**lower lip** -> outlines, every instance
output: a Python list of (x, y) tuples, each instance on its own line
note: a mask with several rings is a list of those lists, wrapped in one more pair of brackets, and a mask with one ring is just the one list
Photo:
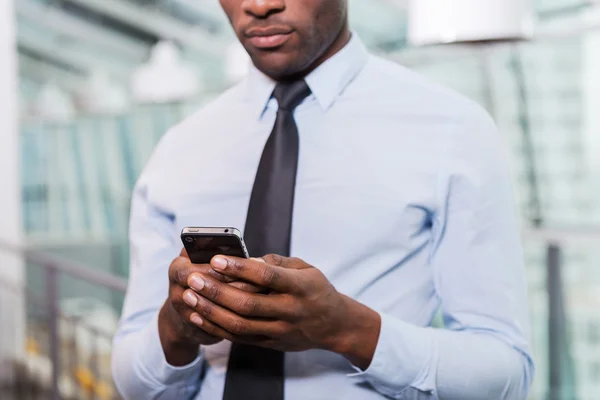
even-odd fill
[(268, 36), (255, 36), (250, 38), (251, 43), (256, 47), (265, 49), (278, 47), (282, 45), (287, 41), (291, 34), (292, 33), (286, 34), (279, 34)]

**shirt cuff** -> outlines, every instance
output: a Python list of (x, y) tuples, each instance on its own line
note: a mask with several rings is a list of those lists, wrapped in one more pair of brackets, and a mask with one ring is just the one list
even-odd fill
[(170, 365), (167, 361), (160, 340), (158, 328), (158, 313), (149, 324), (145, 327), (140, 336), (136, 354), (137, 362), (134, 364), (143, 370), (144, 375), (148, 376), (154, 381), (163, 385), (170, 385), (179, 383), (184, 384), (197, 385), (201, 375), (202, 369), (202, 358), (200, 353), (193, 362), (185, 366), (177, 367)]
[(435, 360), (437, 356), (437, 348), (434, 329), (415, 326), (381, 312), (381, 326), (380, 335), (372, 361), (369, 367), (363, 371), (354, 365), (357, 373), (348, 375), (354, 379), (370, 383), (376, 390), (385, 395), (397, 398), (407, 389), (411, 387), (424, 392), (432, 392), (435, 388)]

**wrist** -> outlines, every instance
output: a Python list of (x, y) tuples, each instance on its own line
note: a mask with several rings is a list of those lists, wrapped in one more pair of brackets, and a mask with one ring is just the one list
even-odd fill
[(381, 327), (381, 318), (379, 313), (360, 303), (346, 296), (342, 295), (345, 310), (343, 322), (341, 325), (339, 333), (334, 340), (330, 350), (343, 356), (349, 360), (352, 364), (364, 370), (368, 368), (371, 362), (375, 352), (379, 338)]

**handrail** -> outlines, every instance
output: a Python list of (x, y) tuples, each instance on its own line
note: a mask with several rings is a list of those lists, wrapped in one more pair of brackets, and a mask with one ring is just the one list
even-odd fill
[[(113, 275), (93, 270), (83, 264), (68, 260), (64, 258), (39, 251), (32, 250), (21, 246), (0, 241), (0, 250), (4, 250), (14, 254), (21, 254), (25, 260), (47, 268), (51, 268), (79, 279), (98, 284), (117, 291), (125, 292), (127, 288), (127, 280)], [(573, 242), (595, 244), (600, 244), (600, 228), (591, 227), (589, 228), (526, 228), (522, 230), (522, 238), (541, 240), (548, 243), (571, 243)]]
[(14, 254), (22, 255), (25, 260), (42, 267), (60, 272), (85, 281), (103, 286), (124, 293), (127, 288), (127, 280), (113, 275), (91, 269), (87, 266), (83, 264), (75, 262), (44, 252), (32, 250), (18, 245), (0, 241), (0, 249), (8, 252)]
[(573, 243), (591, 245), (600, 245), (600, 227), (553, 227), (535, 228), (534, 227), (522, 229), (522, 240), (539, 240), (547, 243), (556, 244), (563, 244), (567, 245)]
[[(45, 307), (48, 317), (49, 347), (49, 358), (51, 362), (51, 379), (50, 384), (51, 391), (49, 395), (51, 400), (61, 400), (60, 382), (62, 363), (60, 353), (61, 349), (59, 319), (66, 317), (61, 312), (59, 303), (60, 299), (59, 292), (59, 274), (62, 273), (95, 284), (124, 293), (127, 288), (127, 280), (108, 274), (92, 270), (84, 265), (42, 252), (31, 250), (21, 246), (0, 240), (0, 251), (5, 251), (21, 257), (25, 260), (43, 268), (45, 288), (44, 293)], [(80, 319), (68, 318), (80, 326), (84, 326), (96, 338), (104, 335), (95, 328), (82, 323)], [(94, 355), (91, 359), (93, 374), (98, 372), (98, 359)], [(6, 286), (6, 282), (0, 282), (1, 286)], [(21, 288), (26, 291), (26, 288)]]
[[(4, 290), (14, 295), (17, 294), (25, 294), (28, 300), (37, 307), (43, 308), (48, 306), (47, 301), (44, 297), (35, 291), (10, 282), (0, 281), (0, 290)], [(80, 317), (68, 314), (57, 308), (57, 316), (64, 320), (75, 322), (89, 332), (105, 339), (112, 339), (112, 335), (110, 335), (87, 322)]]

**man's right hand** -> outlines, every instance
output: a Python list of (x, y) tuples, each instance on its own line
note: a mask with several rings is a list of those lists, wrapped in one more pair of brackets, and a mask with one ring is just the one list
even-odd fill
[(219, 342), (223, 339), (207, 334), (190, 321), (197, 315), (194, 310), (185, 303), (183, 296), (185, 290), (189, 288), (188, 279), (192, 273), (200, 273), (247, 291), (257, 293), (262, 289), (248, 283), (233, 281), (229, 278), (213, 270), (209, 264), (198, 265), (191, 262), (184, 248), (179, 257), (173, 260), (169, 269), (169, 295), (159, 313), (158, 323), (160, 341), (167, 361), (172, 366), (184, 366), (190, 363), (197, 357), (200, 345), (211, 345)]

